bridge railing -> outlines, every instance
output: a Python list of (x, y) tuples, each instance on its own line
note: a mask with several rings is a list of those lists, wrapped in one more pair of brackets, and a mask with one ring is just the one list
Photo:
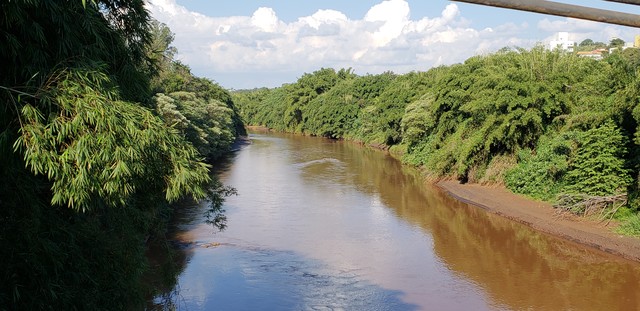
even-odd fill
[[(469, 3), (511, 9), (559, 16), (575, 18), (600, 22), (640, 28), (640, 15), (575, 5), (551, 1), (529, 0), (452, 0), (450, 1)], [(640, 5), (640, 0), (603, 0), (609, 2), (613, 2), (634, 5)]]

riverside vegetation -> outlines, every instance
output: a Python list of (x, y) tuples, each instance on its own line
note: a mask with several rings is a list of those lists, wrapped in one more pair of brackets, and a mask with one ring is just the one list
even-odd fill
[(334, 70), (325, 68), (301, 76), (296, 82), (271, 89), (266, 88), (234, 92), (233, 95), (246, 124), (265, 126), (277, 130), (331, 138), (351, 140), (389, 149), (406, 163), (420, 167), (434, 178), (456, 178), (463, 182), (495, 183), (503, 184), (510, 190), (536, 199), (554, 202), (561, 208), (587, 216), (597, 202), (600, 217), (617, 218), (622, 224), (617, 230), (630, 235), (640, 236), (640, 192), (638, 186), (640, 143), (640, 99), (639, 51), (635, 49), (614, 52), (601, 61), (579, 57), (573, 54), (536, 47), (529, 50), (505, 48), (491, 55), (473, 57), (460, 64), (400, 75), (389, 72), (376, 75), (356, 75), (349, 69)]
[(637, 54), (632, 50), (612, 54), (600, 62), (536, 48), (531, 50), (504, 50), (492, 55), (472, 58), (461, 64), (401, 75), (390, 73), (359, 76), (348, 70), (323, 69), (302, 76), (297, 82), (277, 88), (230, 93), (209, 80), (192, 76), (188, 66), (174, 60), (173, 36), (167, 27), (150, 19), (142, 1), (60, 1), (24, 0), (1, 2), (0, 97), (3, 107), (0, 116), (0, 251), (0, 310), (142, 309), (153, 291), (144, 280), (151, 267), (144, 255), (149, 243), (161, 244), (175, 202), (187, 198), (210, 200), (209, 222), (220, 229), (226, 225), (220, 202), (235, 191), (222, 185), (210, 175), (209, 168), (244, 131), (240, 113), (246, 122), (280, 130), (386, 146), (403, 157), (405, 162), (423, 167), (435, 176), (452, 176), (465, 181), (505, 183), (511, 190), (549, 201), (564, 194), (628, 198), (626, 206), (618, 209), (617, 217), (626, 221), (622, 230), (637, 235), (640, 230), (638, 187), (638, 132), (640, 83)]
[(0, 117), (0, 280), (0, 310), (113, 310), (144, 309), (146, 297), (155, 294), (144, 278), (151, 268), (144, 255), (148, 244), (162, 242), (173, 202), (187, 198), (209, 200), (208, 221), (216, 227), (224, 227), (225, 219), (221, 209), (222, 199), (234, 192), (211, 177), (210, 169), (217, 158), (227, 152), (238, 135), (244, 134), (244, 128), (229, 93), (210, 80), (194, 77), (187, 66), (173, 60), (175, 49), (170, 46), (173, 36), (167, 27), (151, 20), (142, 0), (35, 1), (3, 1), (0, 5), (0, 30), (3, 42), (0, 52), (0, 99), (2, 106)]

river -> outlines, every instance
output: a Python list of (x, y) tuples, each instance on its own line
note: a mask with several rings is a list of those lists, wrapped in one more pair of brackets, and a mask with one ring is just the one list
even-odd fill
[(579, 246), (532, 230), (527, 227), (450, 198), (437, 188), (424, 183), (416, 170), (406, 167), (382, 152), (340, 141), (280, 134), (255, 133), (250, 136), (251, 143), (241, 148), (220, 171), (219, 177), (225, 184), (236, 188), (239, 194), (228, 198), (225, 205), (229, 228), (219, 233), (204, 223), (203, 207), (186, 208), (173, 237), (181, 243), (184, 258), (176, 286), (155, 302), (180, 310), (640, 310), (640, 265)]

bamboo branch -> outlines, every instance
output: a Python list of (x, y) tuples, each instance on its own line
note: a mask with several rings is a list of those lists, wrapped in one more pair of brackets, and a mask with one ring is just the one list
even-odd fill
[[(449, 0), (453, 1), (497, 7), (546, 14), (581, 19), (640, 28), (640, 15), (587, 7), (549, 1), (529, 0)], [(632, 0), (608, 0), (613, 2), (630, 3), (640, 5), (640, 1)]]

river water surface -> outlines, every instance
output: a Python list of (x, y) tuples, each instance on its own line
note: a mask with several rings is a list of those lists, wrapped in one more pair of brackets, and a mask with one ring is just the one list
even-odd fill
[(219, 175), (224, 184), (235, 187), (240, 195), (227, 198), (228, 229), (218, 234), (204, 222), (202, 206), (191, 208), (175, 233), (175, 239), (188, 246), (183, 248), (186, 258), (175, 288), (166, 294), (163, 302), (181, 310), (640, 310), (640, 265), (581, 247), (531, 230), (526, 227), (449, 198), (438, 189), (424, 184), (415, 170), (406, 167), (383, 153), (340, 141), (278, 134), (251, 134), (250, 143), (238, 151)]

